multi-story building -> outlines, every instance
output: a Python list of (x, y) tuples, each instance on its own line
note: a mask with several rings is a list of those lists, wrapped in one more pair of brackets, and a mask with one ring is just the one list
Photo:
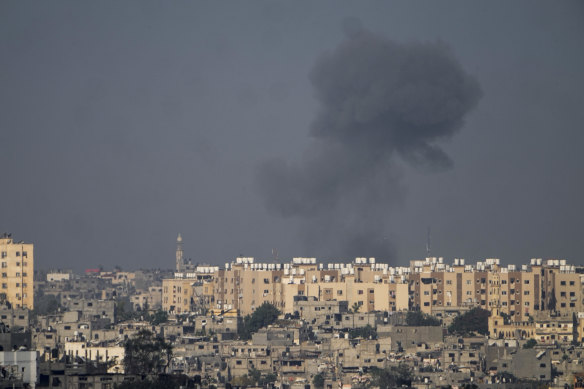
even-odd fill
[[(553, 311), (563, 315), (584, 310), (583, 292), (584, 278), (563, 260), (549, 260), (533, 259), (529, 265), (522, 265), (519, 270), (515, 265), (501, 266), (499, 259), (487, 259), (474, 265), (466, 264), (464, 259), (455, 259), (452, 265), (444, 263), (443, 258), (429, 258), (411, 261), (410, 267), (391, 267), (387, 264), (377, 263), (374, 258), (357, 258), (351, 263), (340, 263), (318, 264), (315, 258), (293, 258), (290, 263), (256, 263), (253, 258), (239, 258), (223, 267), (199, 266), (187, 271), (175, 274), (175, 279), (165, 280), (163, 291), (163, 310), (187, 312), (190, 308), (188, 297), (201, 301), (210, 310), (235, 310), (246, 316), (265, 302), (272, 304), (286, 314), (295, 314), (295, 297), (300, 296), (313, 298), (317, 301), (347, 301), (349, 309), (361, 312), (418, 310), (430, 314), (441, 314), (446, 311), (467, 310), (474, 307), (490, 310), (495, 307), (513, 322), (524, 322), (540, 311)], [(201, 291), (196, 293), (187, 291), (194, 280), (201, 287)], [(178, 245), (177, 258), (182, 259), (182, 247)]]
[(21, 242), (14, 242), (11, 235), (4, 233), (0, 238), (0, 299), (10, 303), (14, 308), (23, 308), (34, 309), (34, 283), (33, 279), (34, 271), (34, 248), (33, 244)]

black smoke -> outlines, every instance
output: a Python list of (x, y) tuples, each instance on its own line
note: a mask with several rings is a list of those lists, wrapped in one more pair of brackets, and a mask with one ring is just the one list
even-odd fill
[(385, 231), (387, 223), (391, 221), (391, 209), (403, 195), (399, 173), (392, 162), (396, 155), (409, 164), (428, 170), (442, 170), (453, 166), (450, 158), (437, 143), (448, 139), (463, 127), (465, 115), (475, 107), (481, 95), (478, 81), (465, 71), (445, 43), (397, 43), (363, 29), (356, 22), (345, 24), (346, 39), (334, 50), (318, 59), (310, 76), (320, 108), (309, 132), (315, 140), (297, 164), (277, 158), (262, 162), (257, 171), (258, 188), (269, 211), (283, 217), (296, 217), (302, 220), (302, 231), (308, 250), (349, 258), (355, 256), (374, 256), (387, 259), (392, 257), (392, 247)]

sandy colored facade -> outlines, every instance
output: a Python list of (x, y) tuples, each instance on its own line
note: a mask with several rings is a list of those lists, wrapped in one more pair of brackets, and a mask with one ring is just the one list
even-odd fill
[(14, 242), (11, 236), (7, 234), (3, 234), (0, 238), (0, 299), (7, 301), (16, 308), (23, 308), (34, 309), (34, 244), (19, 242)]
[[(358, 258), (352, 263), (317, 264), (315, 258), (294, 258), (291, 263), (255, 263), (253, 258), (238, 258), (235, 262), (227, 263), (224, 268), (204, 267), (202, 272), (176, 273), (184, 278), (164, 281), (163, 296), (163, 310), (186, 312), (193, 308), (185, 299), (203, 296), (204, 304), (208, 310), (236, 310), (243, 315), (251, 314), (256, 308), (266, 302), (273, 304), (285, 314), (294, 314), (294, 297), (299, 296), (313, 297), (320, 301), (347, 301), (350, 309), (358, 307), (358, 312), (420, 310), (431, 315), (450, 310), (467, 309), (478, 307), (488, 310), (496, 308), (515, 322), (529, 321), (537, 312), (550, 310), (550, 303), (555, 299), (555, 313), (565, 315), (582, 310), (582, 288), (584, 277), (562, 261), (533, 259), (530, 265), (523, 265), (519, 271), (514, 265), (501, 266), (498, 259), (488, 259), (470, 266), (457, 258), (452, 265), (444, 264), (441, 258), (429, 258), (419, 261), (411, 261), (409, 267), (390, 267), (386, 264), (377, 264), (374, 259)], [(200, 292), (190, 291), (193, 280), (199, 285)]]
[(248, 258), (240, 258), (238, 261), (217, 272), (213, 282), (214, 296), (209, 299), (211, 308), (228, 310), (237, 308), (243, 316), (249, 314), (266, 301), (278, 307), (283, 313), (294, 313), (294, 296), (307, 296), (314, 297), (321, 301), (348, 301), (350, 307), (359, 307), (359, 312), (407, 310), (409, 305), (408, 284), (399, 278), (397, 282), (388, 275), (386, 269), (376, 268), (373, 263), (359, 263), (355, 266), (341, 268), (339, 264), (326, 268), (311, 258), (298, 258), (291, 264), (257, 264)]
[(171, 312), (179, 314), (193, 311), (192, 310), (194, 300), (196, 296), (195, 291), (195, 280), (191, 279), (182, 279), (177, 278), (173, 279), (164, 279), (162, 283), (162, 309), (168, 312)]

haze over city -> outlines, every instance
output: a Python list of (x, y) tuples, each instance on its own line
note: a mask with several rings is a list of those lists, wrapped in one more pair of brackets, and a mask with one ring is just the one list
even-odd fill
[(186, 256), (199, 263), (220, 264), (241, 256), (271, 259), (275, 248), (281, 260), (297, 256), (317, 257), (323, 261), (372, 256), (397, 266), (426, 255), (427, 231), (430, 226), (432, 255), (473, 260), (496, 256), (504, 263), (526, 263), (531, 258), (563, 258), (580, 265), (584, 189), (583, 112), (584, 90), (584, 6), (579, 2), (443, 3), (309, 2), (179, 3), (169, 6), (149, 1), (116, 3), (59, 1), (37, 3), (7, 2), (0, 3), (0, 158), (1, 167), (0, 231), (12, 232), (15, 239), (35, 243), (35, 267), (83, 269), (87, 267), (174, 268), (175, 237), (181, 232)]

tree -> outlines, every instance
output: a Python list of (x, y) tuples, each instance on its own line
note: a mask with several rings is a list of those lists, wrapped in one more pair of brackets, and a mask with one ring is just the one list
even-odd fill
[(324, 387), (325, 379), (322, 373), (317, 373), (313, 378), (313, 383), (316, 388), (320, 389)]
[(419, 311), (408, 311), (406, 317), (406, 324), (409, 326), (440, 326), (441, 323), (440, 320), (430, 315), (425, 314)]
[(252, 333), (256, 332), (261, 328), (274, 323), (278, 318), (281, 312), (272, 304), (265, 302), (260, 306), (250, 315), (248, 315), (244, 318), (243, 323), (238, 332), (241, 339), (246, 340), (251, 338)]
[(149, 319), (150, 324), (153, 325), (158, 325), (162, 323), (165, 323), (168, 319), (168, 313), (162, 310), (159, 310), (153, 314)]
[(171, 361), (173, 352), (170, 344), (165, 342), (162, 338), (156, 336), (148, 330), (142, 329), (133, 337), (126, 341), (125, 346), (124, 366), (126, 374), (147, 375), (153, 375), (165, 373)]
[(352, 309), (353, 313), (358, 313), (360, 309), (360, 305), (356, 302), (352, 305)]
[(372, 379), (371, 383), (373, 387), (378, 387), (381, 389), (387, 389), (399, 387), (403, 385), (411, 387), (412, 375), (410, 368), (404, 364), (400, 364), (399, 366), (382, 369), (374, 367), (371, 370)]
[(48, 295), (41, 292), (35, 296), (34, 307), (35, 307), (34, 312), (37, 315), (44, 315), (53, 314), (57, 312), (61, 306), (58, 300), (54, 295), (48, 294)]
[(449, 332), (454, 334), (463, 335), (471, 333), (477, 333), (487, 335), (488, 333), (488, 318), (490, 315), (489, 311), (479, 308), (474, 308), (462, 315), (458, 316), (448, 328)]
[(353, 329), (349, 329), (349, 337), (352, 339), (358, 338), (371, 339), (376, 339), (377, 337), (377, 333), (375, 328), (374, 328), (369, 324), (364, 327), (355, 328)]
[(532, 338), (528, 340), (527, 340), (525, 344), (524, 342), (523, 349), (529, 349), (533, 348), (538, 344), (536, 340)]

